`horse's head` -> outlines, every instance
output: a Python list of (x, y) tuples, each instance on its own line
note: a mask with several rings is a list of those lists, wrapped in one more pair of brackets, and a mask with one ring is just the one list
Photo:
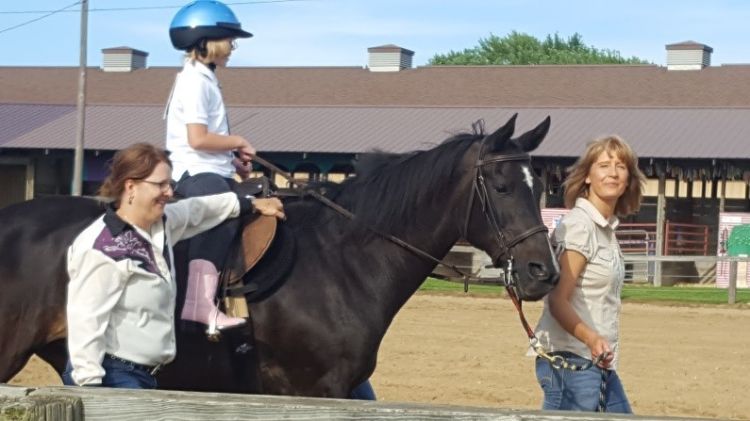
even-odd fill
[(516, 116), (514, 115), (504, 126), (477, 142), (466, 156), (466, 164), (473, 167), (470, 171), (473, 177), (465, 229), (466, 239), (472, 244), (488, 253), (496, 267), (507, 268), (510, 260), (518, 294), (521, 299), (530, 300), (540, 299), (554, 287), (559, 277), (559, 267), (549, 241), (547, 230), (542, 222), (539, 207), (542, 185), (531, 167), (528, 153), (536, 148), (547, 134), (550, 124), (549, 116), (535, 128), (517, 138), (512, 138)]

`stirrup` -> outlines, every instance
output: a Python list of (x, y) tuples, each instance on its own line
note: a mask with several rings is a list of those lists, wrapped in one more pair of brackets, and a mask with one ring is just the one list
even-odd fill
[(208, 341), (213, 342), (219, 342), (221, 339), (221, 332), (218, 330), (214, 328), (212, 331), (210, 327), (205, 331)]
[(216, 342), (220, 341), (222, 331), (225, 331), (243, 327), (247, 325), (247, 320), (245, 320), (241, 323), (236, 325), (219, 328), (217, 322), (218, 318), (221, 313), (217, 308), (214, 316), (209, 322), (208, 327), (206, 331), (207, 339), (212, 342)]
[(217, 322), (219, 314), (219, 310), (216, 308), (214, 317), (210, 318), (210, 320), (206, 331), (207, 339), (212, 342), (216, 342), (220, 341), (221, 337), (221, 333), (217, 326)]

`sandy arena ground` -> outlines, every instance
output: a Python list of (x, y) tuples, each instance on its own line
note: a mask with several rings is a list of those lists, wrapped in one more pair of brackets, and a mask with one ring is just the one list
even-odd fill
[[(533, 374), (533, 358), (524, 356), (527, 341), (510, 300), (503, 298), (465, 297), (418, 294), (412, 298), (396, 318), (381, 348), (378, 366), (372, 380), (380, 400), (497, 407), (537, 409), (540, 405), (541, 393)], [(634, 409), (637, 414), (741, 419), (750, 420), (750, 308), (664, 306), (626, 303), (623, 308), (620, 374)], [(61, 384), (49, 366), (35, 358), (10, 383), (37, 386)], [(537, 302), (525, 305), (528, 319), (534, 325), (542, 308)]]

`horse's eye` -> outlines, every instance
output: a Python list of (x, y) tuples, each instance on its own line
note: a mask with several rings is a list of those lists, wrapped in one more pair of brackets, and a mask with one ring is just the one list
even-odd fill
[(509, 191), (506, 185), (502, 184), (500, 184), (495, 186), (495, 191), (500, 194), (508, 194), (509, 192)]

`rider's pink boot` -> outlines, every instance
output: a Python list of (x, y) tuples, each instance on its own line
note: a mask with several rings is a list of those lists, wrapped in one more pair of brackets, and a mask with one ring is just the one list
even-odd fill
[(245, 323), (246, 319), (229, 317), (218, 309), (215, 302), (215, 292), (218, 284), (219, 274), (215, 266), (209, 261), (200, 259), (190, 261), (186, 297), (181, 316), (183, 320), (193, 321), (208, 325), (208, 335), (215, 335), (220, 330), (239, 326)]

